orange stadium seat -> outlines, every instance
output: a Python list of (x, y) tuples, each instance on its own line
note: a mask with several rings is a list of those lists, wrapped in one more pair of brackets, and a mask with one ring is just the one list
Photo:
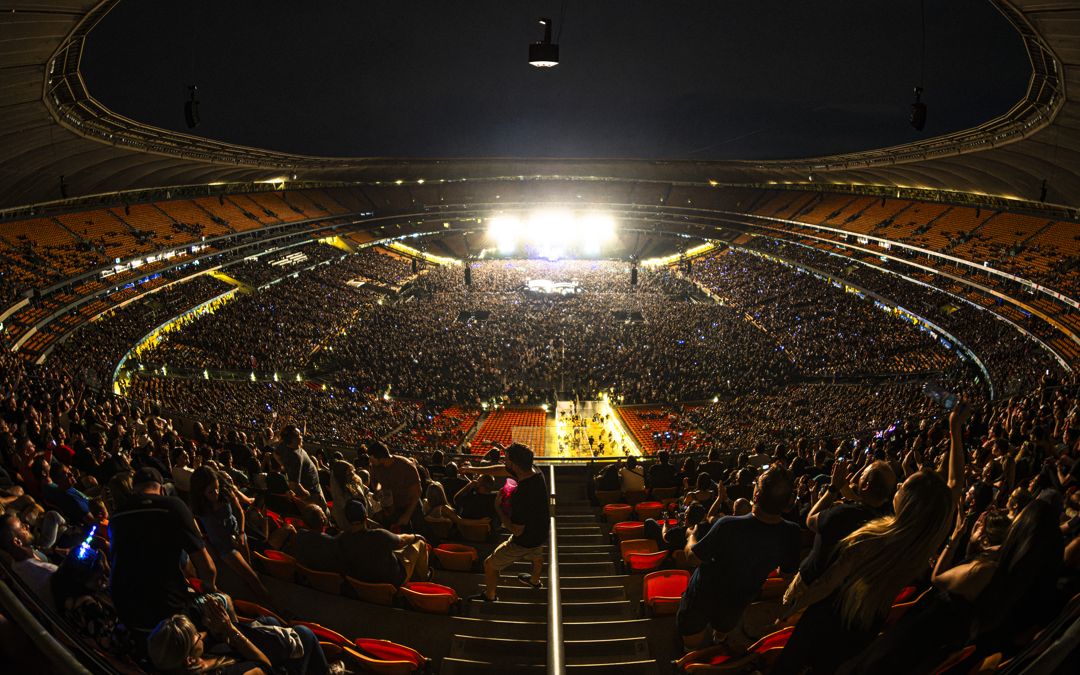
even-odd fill
[(424, 612), (438, 614), (449, 614), (459, 601), (457, 593), (450, 587), (430, 582), (409, 582), (400, 587), (400, 593), (412, 608)]
[(659, 519), (665, 509), (665, 505), (658, 501), (643, 501), (635, 505), (634, 510), (636, 516), (638, 520), (653, 519)]
[(344, 577), (341, 573), (314, 570), (301, 565), (297, 564), (297, 569), (298, 575), (301, 581), (315, 589), (326, 593), (335, 594), (341, 594)]
[(632, 519), (633, 507), (627, 504), (608, 504), (603, 507), (603, 514), (606, 522), (612, 524)]
[(355, 648), (354, 652), (349, 652), (351, 656), (363, 656), (360, 665), (363, 670), (388, 675), (404, 675), (426, 668), (428, 660), (415, 650), (408, 647), (385, 640), (366, 638), (356, 638), (353, 643)]
[(479, 559), (477, 549), (469, 545), (450, 543), (442, 543), (434, 548), (434, 553), (440, 564), (444, 569), (458, 571), (471, 571)]
[(394, 604), (394, 600), (399, 590), (391, 584), (383, 583), (369, 583), (360, 581), (346, 575), (346, 581), (358, 599), (362, 601), (380, 605), (391, 606)]

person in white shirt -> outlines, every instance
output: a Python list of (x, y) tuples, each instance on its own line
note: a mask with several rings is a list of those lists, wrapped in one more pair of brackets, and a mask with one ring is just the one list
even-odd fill
[(33, 536), (28, 527), (16, 513), (7, 513), (0, 520), (0, 548), (13, 558), (12, 570), (35, 594), (51, 607), (55, 606), (50, 581), (52, 576), (58, 569), (56, 565), (49, 562), (45, 554), (31, 547)]
[(637, 458), (632, 456), (626, 458), (624, 467), (619, 470), (621, 492), (625, 492), (645, 491), (645, 485), (644, 468), (640, 466)]

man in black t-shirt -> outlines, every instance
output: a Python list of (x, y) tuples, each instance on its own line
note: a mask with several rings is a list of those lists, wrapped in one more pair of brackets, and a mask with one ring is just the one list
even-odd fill
[(132, 496), (110, 520), (109, 526), (112, 558), (111, 577), (111, 593), (118, 617), (130, 629), (152, 630), (162, 619), (187, 610), (187, 581), (181, 569), (181, 553), (186, 552), (194, 566), (206, 592), (214, 592), (216, 588), (216, 568), (206, 549), (188, 506), (180, 499), (162, 495), (163, 478), (157, 470), (144, 467), (134, 474)]
[(703, 643), (709, 625), (718, 633), (728, 634), (741, 625), (742, 614), (761, 588), (769, 573), (778, 568), (785, 578), (792, 578), (798, 566), (802, 532), (797, 525), (783, 519), (780, 515), (789, 508), (794, 496), (794, 481), (789, 471), (779, 468), (773, 468), (760, 475), (755, 487), (752, 512), (744, 516), (727, 516), (717, 519), (702, 537), (700, 527), (688, 532), (686, 551), (690, 561), (698, 560), (702, 563), (694, 572), (681, 601), (677, 616), (677, 627), (687, 649), (696, 649)]
[(427, 544), (419, 534), (397, 534), (384, 529), (367, 527), (367, 508), (364, 500), (352, 499), (346, 504), (345, 513), (350, 529), (338, 536), (337, 540), (346, 572), (350, 577), (366, 583), (387, 583), (398, 586), (413, 578), (424, 580), (428, 577), (428, 561)]
[(502, 570), (515, 562), (526, 560), (532, 562), (532, 574), (522, 573), (517, 576), (521, 582), (536, 589), (540, 589), (543, 560), (543, 546), (548, 540), (550, 516), (549, 511), (549, 494), (543, 474), (533, 466), (533, 451), (522, 443), (513, 443), (505, 450), (505, 465), (479, 468), (465, 468), (466, 472), (499, 476), (508, 476), (517, 480), (517, 486), (511, 495), (509, 516), (499, 507), (496, 511), (502, 522), (502, 526), (514, 536), (500, 544), (484, 562), (485, 578), (485, 590), (468, 599), (491, 601), (496, 601), (498, 580)]

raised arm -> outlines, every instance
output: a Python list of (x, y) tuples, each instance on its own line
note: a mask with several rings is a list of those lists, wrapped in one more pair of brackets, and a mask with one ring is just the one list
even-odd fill
[(963, 441), (963, 426), (970, 415), (970, 408), (966, 402), (959, 400), (949, 417), (950, 437), (950, 447), (948, 461), (948, 469), (947, 482), (953, 496), (954, 504), (959, 504), (963, 493), (964, 485), (964, 477), (965, 453)]

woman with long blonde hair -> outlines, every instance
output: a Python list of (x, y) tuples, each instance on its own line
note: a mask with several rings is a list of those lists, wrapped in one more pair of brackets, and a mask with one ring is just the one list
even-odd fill
[(828, 567), (816, 580), (807, 585), (798, 574), (785, 593), (781, 619), (806, 609), (771, 673), (777, 675), (802, 672), (808, 667), (812, 673), (833, 673), (846, 661), (857, 655), (874, 640), (882, 626), (894, 599), (902, 588), (929, 572), (931, 557), (937, 553), (951, 529), (951, 518), (962, 494), (965, 457), (962, 430), (970, 411), (965, 402), (958, 402), (949, 417), (950, 446), (946, 461), (947, 481), (932, 470), (924, 469), (910, 475), (898, 488), (893, 499), (894, 515), (870, 521), (846, 537), (838, 544)]
[(952, 493), (946, 481), (933, 471), (923, 470), (912, 475), (898, 488), (894, 501), (895, 515), (879, 518), (866, 524), (841, 541), (830, 565), (818, 579), (806, 586), (798, 575), (785, 595), (782, 614), (787, 617), (806, 608), (772, 673), (797, 673), (807, 666), (815, 673), (833, 673), (843, 662), (862, 651), (878, 633), (894, 598), (901, 589), (928, 571), (931, 557), (936, 553), (950, 530), (950, 513), (953, 507)]

